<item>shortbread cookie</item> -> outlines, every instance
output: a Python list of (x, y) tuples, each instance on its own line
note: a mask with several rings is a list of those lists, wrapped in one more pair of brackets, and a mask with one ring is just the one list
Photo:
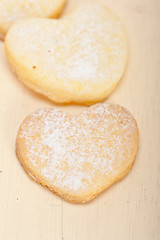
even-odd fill
[(126, 64), (127, 54), (127, 48), (126, 35), (122, 25), (117, 17), (109, 10), (100, 4), (90, 3), (81, 6), (71, 14), (59, 20), (47, 19), (36, 19), (24, 20), (13, 26), (7, 36), (5, 44), (7, 56), (12, 67), (22, 82), (35, 91), (43, 94), (56, 102), (63, 103), (73, 102), (78, 103), (89, 104), (100, 101), (106, 98), (116, 86), (122, 75)]
[(89, 201), (111, 185), (124, 177), (130, 170), (134, 162), (137, 152), (139, 137), (137, 125), (135, 120), (128, 110), (118, 105), (112, 104), (97, 104), (89, 108), (78, 117), (73, 117), (66, 114), (55, 108), (46, 108), (35, 111), (26, 118), (21, 125), (18, 134), (16, 144), (16, 149), (17, 155), (25, 170), (30, 177), (37, 182), (48, 188), (53, 192), (65, 199), (72, 202), (80, 203)]
[(20, 19), (30, 17), (57, 17), (60, 13), (64, 5), (65, 1), (66, 0), (0, 0), (0, 39), (4, 39), (5, 35), (13, 23)]

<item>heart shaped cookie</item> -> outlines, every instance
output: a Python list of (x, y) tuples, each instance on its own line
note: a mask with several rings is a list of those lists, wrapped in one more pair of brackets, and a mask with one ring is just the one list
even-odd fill
[(132, 167), (136, 156), (138, 145), (139, 137), (137, 125), (135, 120), (128, 110), (118, 105), (110, 104), (98, 104), (89, 108), (78, 117), (72, 117), (64, 113), (57, 109), (51, 108), (45, 108), (34, 112), (27, 117), (21, 125), (18, 134), (16, 144), (16, 149), (17, 155), (25, 170), (32, 179), (41, 184), (60, 196), (69, 201), (80, 203), (89, 201), (111, 185), (124, 177)]
[(49, 19), (33, 19), (21, 21), (12, 27), (7, 35), (5, 43), (7, 56), (12, 67), (22, 82), (35, 91), (43, 94), (56, 102), (63, 103), (73, 102), (78, 103), (89, 104), (103, 100), (108, 96), (117, 84), (123, 74), (126, 63), (127, 55), (127, 47), (126, 36), (122, 25), (117, 17), (109, 10), (100, 4), (90, 3), (81, 6), (71, 14), (59, 20)]
[(65, 1), (65, 0), (15, 0), (0, 0), (0, 39), (4, 39), (6, 33), (13, 23), (20, 19), (30, 17), (57, 17), (60, 13), (64, 5)]

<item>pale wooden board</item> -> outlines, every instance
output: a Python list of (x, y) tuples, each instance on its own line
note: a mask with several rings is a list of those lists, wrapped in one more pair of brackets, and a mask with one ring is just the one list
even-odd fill
[[(140, 131), (140, 146), (138, 155), (134, 166), (132, 170), (126, 178), (113, 186), (90, 203), (83, 205), (74, 205), (66, 202), (49, 191), (32, 181), (26, 174), (16, 158), (15, 151), (15, 141), (18, 128), (22, 120), (32, 111), (38, 108), (46, 106), (55, 106), (52, 102), (34, 93), (19, 82), (8, 66), (5, 55), (3, 42), (0, 42), (0, 145), (0, 240), (26, 240), (30, 239), (37, 240), (133, 240), (160, 240), (160, 160), (159, 151), (160, 129), (159, 125), (160, 117), (160, 32), (159, 22), (160, 0), (104, 0), (103, 2), (120, 16), (126, 28), (128, 34), (130, 54), (127, 70), (122, 80), (116, 89), (107, 101), (121, 104), (128, 108), (134, 115), (137, 120)], [(73, 114), (77, 114), (87, 108), (83, 106), (57, 106), (57, 107)], [(79, 4), (82, 0), (68, 0), (65, 13), (69, 11)]]

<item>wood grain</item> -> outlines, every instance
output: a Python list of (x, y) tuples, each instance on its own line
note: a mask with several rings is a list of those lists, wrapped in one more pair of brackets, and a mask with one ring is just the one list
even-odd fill
[[(126, 28), (128, 35), (130, 51), (128, 65), (125, 75), (118, 86), (110, 97), (105, 101), (110, 102), (118, 103), (128, 108), (134, 115), (138, 122), (140, 133), (140, 145), (138, 155), (134, 167), (128, 176), (123, 180), (110, 188), (90, 203), (83, 205), (76, 205), (68, 203), (32, 181), (27, 176), (18, 161), (15, 154), (15, 140), (18, 128), (22, 120), (32, 111), (38, 108), (46, 106), (57, 106), (43, 97), (34, 93), (20, 83), (10, 69), (7, 62), (5, 55), (3, 42), (0, 42), (0, 118), (0, 151), (1, 155), (0, 162), (0, 240), (26, 240), (30, 239), (37, 240), (110, 240), (160, 240), (160, 160), (159, 151), (160, 129), (159, 125), (160, 119), (160, 32), (159, 24), (160, 20), (159, 11), (160, 13), (160, 0), (137, 0), (133, 1), (127, 0), (101, 0), (107, 6), (115, 11), (121, 18)], [(87, 107), (81, 106), (59, 106), (57, 107), (73, 114), (78, 114)], [(64, 14), (68, 12), (75, 7), (82, 1), (78, 0), (68, 0)]]

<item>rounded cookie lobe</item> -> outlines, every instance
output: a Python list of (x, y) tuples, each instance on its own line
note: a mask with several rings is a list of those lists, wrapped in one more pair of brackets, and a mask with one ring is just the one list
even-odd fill
[(15, 0), (1, 0), (0, 3), (0, 39), (3, 40), (7, 32), (13, 23), (14, 23), (19, 20), (24, 18), (35, 17), (45, 17), (43, 18), (57, 17), (61, 12), (65, 3), (65, 0)]
[(38, 110), (29, 115), (23, 122), (20, 127), (17, 137), (16, 148), (17, 155), (25, 170), (30, 177), (37, 182), (45, 186), (58, 195), (69, 201), (79, 203), (88, 201), (92, 199), (115, 182), (119, 180), (125, 176), (131, 168), (134, 162), (137, 153), (139, 137), (137, 125), (135, 120), (128, 110), (118, 105), (112, 104), (98, 104), (89, 108), (78, 117), (72, 117), (54, 108), (47, 108)]
[(102, 5), (94, 3), (82, 5), (72, 13), (59, 20), (47, 19), (31, 19), (22, 21), (12, 27), (7, 35), (5, 43), (7, 55), (11, 66), (23, 83), (35, 91), (44, 95), (56, 102), (63, 103), (76, 102), (74, 103), (90, 104), (104, 100), (110, 94), (117, 84), (122, 76), (126, 65), (127, 55), (127, 43), (125, 31), (120, 21), (115, 14)]

